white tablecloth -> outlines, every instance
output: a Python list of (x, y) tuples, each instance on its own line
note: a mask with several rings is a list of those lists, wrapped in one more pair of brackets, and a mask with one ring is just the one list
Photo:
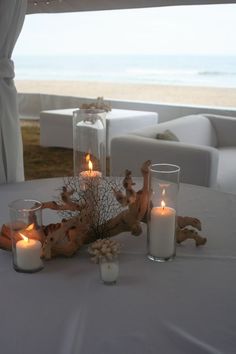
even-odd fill
[[(145, 228), (142, 236), (134, 237), (129, 234), (123, 234), (118, 237), (123, 243), (123, 251), (120, 257), (120, 276), (117, 285), (107, 286), (100, 283), (98, 267), (90, 262), (87, 254), (84, 249), (71, 259), (59, 259), (48, 261), (41, 272), (33, 274), (16, 273), (12, 267), (11, 253), (0, 250), (0, 282), (1, 286), (0, 321), (0, 333), (1, 353), (6, 354), (55, 354), (155, 354), (236, 353), (236, 327), (235, 312), (236, 290), (236, 228), (235, 224), (236, 206), (236, 196), (218, 192), (205, 188), (183, 185), (180, 191), (179, 214), (199, 217), (203, 225), (202, 233), (209, 239), (205, 246), (196, 248), (190, 240), (177, 248), (177, 256), (174, 261), (161, 264), (150, 261), (146, 258), (146, 237)], [(18, 198), (35, 198), (41, 200), (48, 200), (59, 193), (54, 189), (62, 185), (61, 179), (49, 179), (28, 182), (0, 187), (0, 224), (8, 220), (8, 202)], [(45, 223), (52, 220), (52, 212), (44, 215)]]

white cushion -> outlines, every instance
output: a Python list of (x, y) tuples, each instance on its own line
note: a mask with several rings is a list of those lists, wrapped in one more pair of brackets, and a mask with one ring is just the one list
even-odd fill
[(208, 146), (216, 147), (218, 145), (215, 130), (211, 123), (209, 119), (202, 115), (192, 115), (179, 118), (175, 119), (167, 122), (161, 123), (159, 125), (146, 128), (147, 129), (137, 130), (132, 133), (133, 134), (145, 137), (156, 138), (157, 133), (162, 133), (168, 129), (172, 131), (177, 137), (180, 141), (189, 144)]

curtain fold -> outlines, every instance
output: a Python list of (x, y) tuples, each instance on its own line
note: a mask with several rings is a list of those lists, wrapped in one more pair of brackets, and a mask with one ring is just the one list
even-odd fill
[(23, 151), (19, 117), (17, 99), (17, 92), (14, 83), (14, 64), (11, 57), (14, 47), (23, 25), (27, 7), (27, 0), (0, 0), (0, 184), (5, 183), (24, 181), (23, 155)]

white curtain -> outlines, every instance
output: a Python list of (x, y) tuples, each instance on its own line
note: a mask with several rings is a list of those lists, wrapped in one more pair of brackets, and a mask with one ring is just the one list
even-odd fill
[(235, 3), (235, 0), (169, 0), (88, 0), (60, 0), (56, 1), (48, 0), (50, 1), (40, 0), (28, 0), (28, 6), (27, 13), (58, 13), (62, 12), (85, 11), (110, 10), (121, 9), (144, 8), (149, 7), (172, 6), (183, 5), (218, 4), (222, 4)]
[(16, 182), (24, 180), (23, 155), (22, 141), (20, 127), (17, 100), (17, 92), (14, 83), (14, 64), (11, 58), (13, 49), (23, 24), (27, 7), (27, 0), (0, 0), (0, 184), (5, 183)]

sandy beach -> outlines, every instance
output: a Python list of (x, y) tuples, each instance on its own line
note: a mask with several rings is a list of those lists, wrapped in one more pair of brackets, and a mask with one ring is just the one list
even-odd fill
[(94, 97), (103, 96), (105, 100), (109, 98), (118, 99), (155, 102), (164, 103), (177, 103), (182, 104), (227, 107), (232, 107), (236, 108), (236, 88), (219, 88), (203, 87), (181, 86), (156, 85), (146, 84), (127, 84), (103, 82), (66, 81), (44, 81), (16, 80), (15, 83), (18, 92), (33, 93), (42, 93), (64, 95), (69, 96)]

